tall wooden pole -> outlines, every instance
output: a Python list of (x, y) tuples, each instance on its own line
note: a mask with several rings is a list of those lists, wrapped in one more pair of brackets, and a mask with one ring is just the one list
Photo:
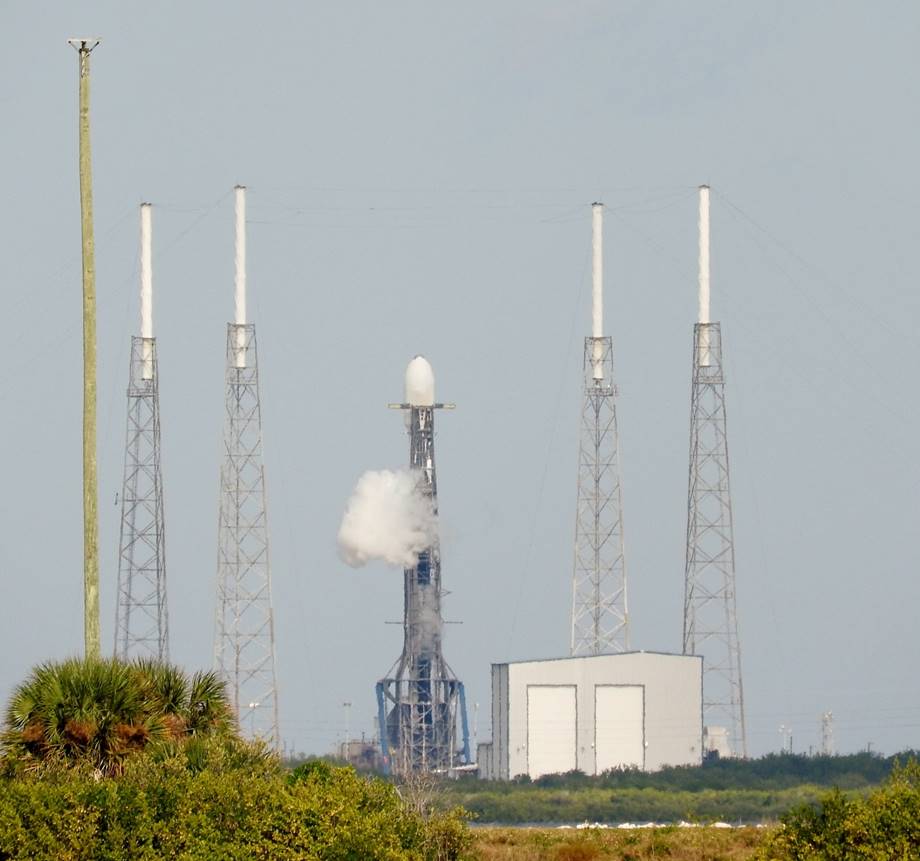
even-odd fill
[(83, 349), (84, 371), (83, 426), (83, 499), (84, 521), (84, 632), (86, 657), (98, 657), (100, 653), (97, 468), (96, 423), (97, 386), (96, 381), (96, 309), (89, 106), (90, 54), (98, 44), (99, 39), (71, 39), (70, 43), (79, 53), (79, 162), (81, 209), (83, 282)]

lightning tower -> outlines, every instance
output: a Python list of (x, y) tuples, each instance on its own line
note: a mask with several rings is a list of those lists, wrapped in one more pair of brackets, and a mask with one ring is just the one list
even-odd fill
[(612, 338), (603, 334), (603, 204), (592, 204), (592, 230), (593, 272), (592, 335), (584, 340), (584, 394), (579, 452), (571, 634), (571, 652), (573, 656), (599, 655), (627, 651), (629, 647), (629, 627), (623, 527), (623, 518)]
[(226, 367), (226, 399), (219, 504), (217, 611), (215, 634), (215, 667), (226, 682), (241, 731), (279, 748), (278, 698), (275, 665), (275, 647), (262, 438), (260, 394), (255, 326), (246, 320), (245, 187), (235, 187), (236, 238), (235, 247), (235, 321), (227, 326)]
[(141, 245), (140, 264), (141, 334), (132, 338), (127, 397), (127, 427), (121, 507), (115, 635), (115, 655), (123, 659), (133, 656), (151, 656), (163, 661), (168, 658), (168, 620), (166, 586), (165, 532), (160, 451), (160, 421), (156, 340), (153, 335), (152, 298), (151, 204), (145, 202), (141, 207)]
[(684, 611), (683, 654), (703, 655), (703, 696), (705, 748), (723, 755), (747, 757), (747, 749), (736, 603), (735, 561), (720, 323), (710, 321), (710, 283), (709, 186), (699, 187), (699, 321), (694, 327)]
[[(436, 538), (431, 545), (420, 553), (415, 565), (404, 570), (404, 645), (402, 653), (388, 675), (376, 684), (381, 750), (386, 770), (402, 776), (420, 772), (447, 772), (453, 768), (471, 763), (468, 725), (464, 686), (453, 673), (442, 655), (441, 564), (439, 543)], [(410, 468), (417, 473), (420, 491), (432, 501), (433, 509), (437, 514), (437, 489), (434, 446), (434, 410), (454, 408), (452, 404), (434, 403), (434, 373), (428, 361), (418, 355), (409, 364), (406, 374), (406, 403), (389, 405), (395, 409), (407, 410), (410, 442)], [(461, 725), (461, 739), (456, 738), (458, 717)]]

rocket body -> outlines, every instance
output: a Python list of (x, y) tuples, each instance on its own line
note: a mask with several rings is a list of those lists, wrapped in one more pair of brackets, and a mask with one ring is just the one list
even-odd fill
[[(463, 688), (443, 658), (441, 601), (442, 595), (440, 546), (437, 537), (419, 555), (415, 565), (404, 568), (404, 644), (402, 654), (386, 679), (379, 681), (377, 688), (382, 747), (387, 769), (399, 773), (448, 769), (457, 763), (457, 716), (461, 715), (463, 726), (462, 761), (471, 762), (465, 708), (459, 705)], [(431, 366), (424, 357), (416, 356), (408, 365), (405, 377), (405, 409), (410, 440), (409, 465), (418, 478), (420, 492), (431, 499), (433, 511), (437, 514), (437, 486), (434, 449), (434, 414), (439, 405), (434, 402), (434, 376)]]
[[(405, 607), (404, 626), (405, 636), (404, 655), (424, 673), (429, 674), (441, 664), (440, 647), (442, 634), (440, 570), (440, 548), (437, 539), (421, 552), (415, 566), (405, 569)], [(410, 443), (409, 466), (418, 476), (420, 492), (431, 499), (434, 513), (438, 512), (434, 446), (434, 373), (430, 364), (423, 356), (416, 356), (407, 366), (405, 378), (405, 399), (409, 406), (408, 417)]]

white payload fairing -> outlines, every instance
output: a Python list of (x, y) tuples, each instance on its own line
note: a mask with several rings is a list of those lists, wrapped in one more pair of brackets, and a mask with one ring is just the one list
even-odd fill
[(430, 407), (434, 405), (434, 377), (433, 370), (429, 362), (422, 355), (416, 355), (407, 366), (405, 377), (405, 399), (407, 404), (417, 407), (421, 406)]

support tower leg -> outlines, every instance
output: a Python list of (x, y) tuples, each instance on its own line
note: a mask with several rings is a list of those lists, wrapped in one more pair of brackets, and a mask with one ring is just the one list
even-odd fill
[(587, 337), (585, 341), (584, 363), (585, 385), (579, 453), (571, 632), (571, 655), (576, 656), (608, 654), (629, 651), (629, 626), (617, 416), (616, 412), (612, 341), (610, 337)]
[(735, 561), (720, 323), (698, 323), (694, 329), (685, 582), (683, 653), (703, 655), (704, 748), (708, 753), (747, 757), (747, 747), (736, 602)]
[(115, 655), (123, 659), (135, 656), (143, 656), (166, 660), (170, 657), (166, 587), (165, 532), (162, 478), (160, 464), (160, 424), (156, 343), (154, 338), (132, 337), (129, 375), (127, 425), (123, 483), (121, 497), (121, 521), (118, 566), (118, 587), (115, 628)]
[(226, 403), (219, 505), (217, 612), (215, 639), (215, 667), (225, 681), (242, 732), (280, 749), (273, 610), (272, 604), (265, 479), (262, 451), (261, 410), (255, 328), (252, 324), (228, 324), (226, 360)]

